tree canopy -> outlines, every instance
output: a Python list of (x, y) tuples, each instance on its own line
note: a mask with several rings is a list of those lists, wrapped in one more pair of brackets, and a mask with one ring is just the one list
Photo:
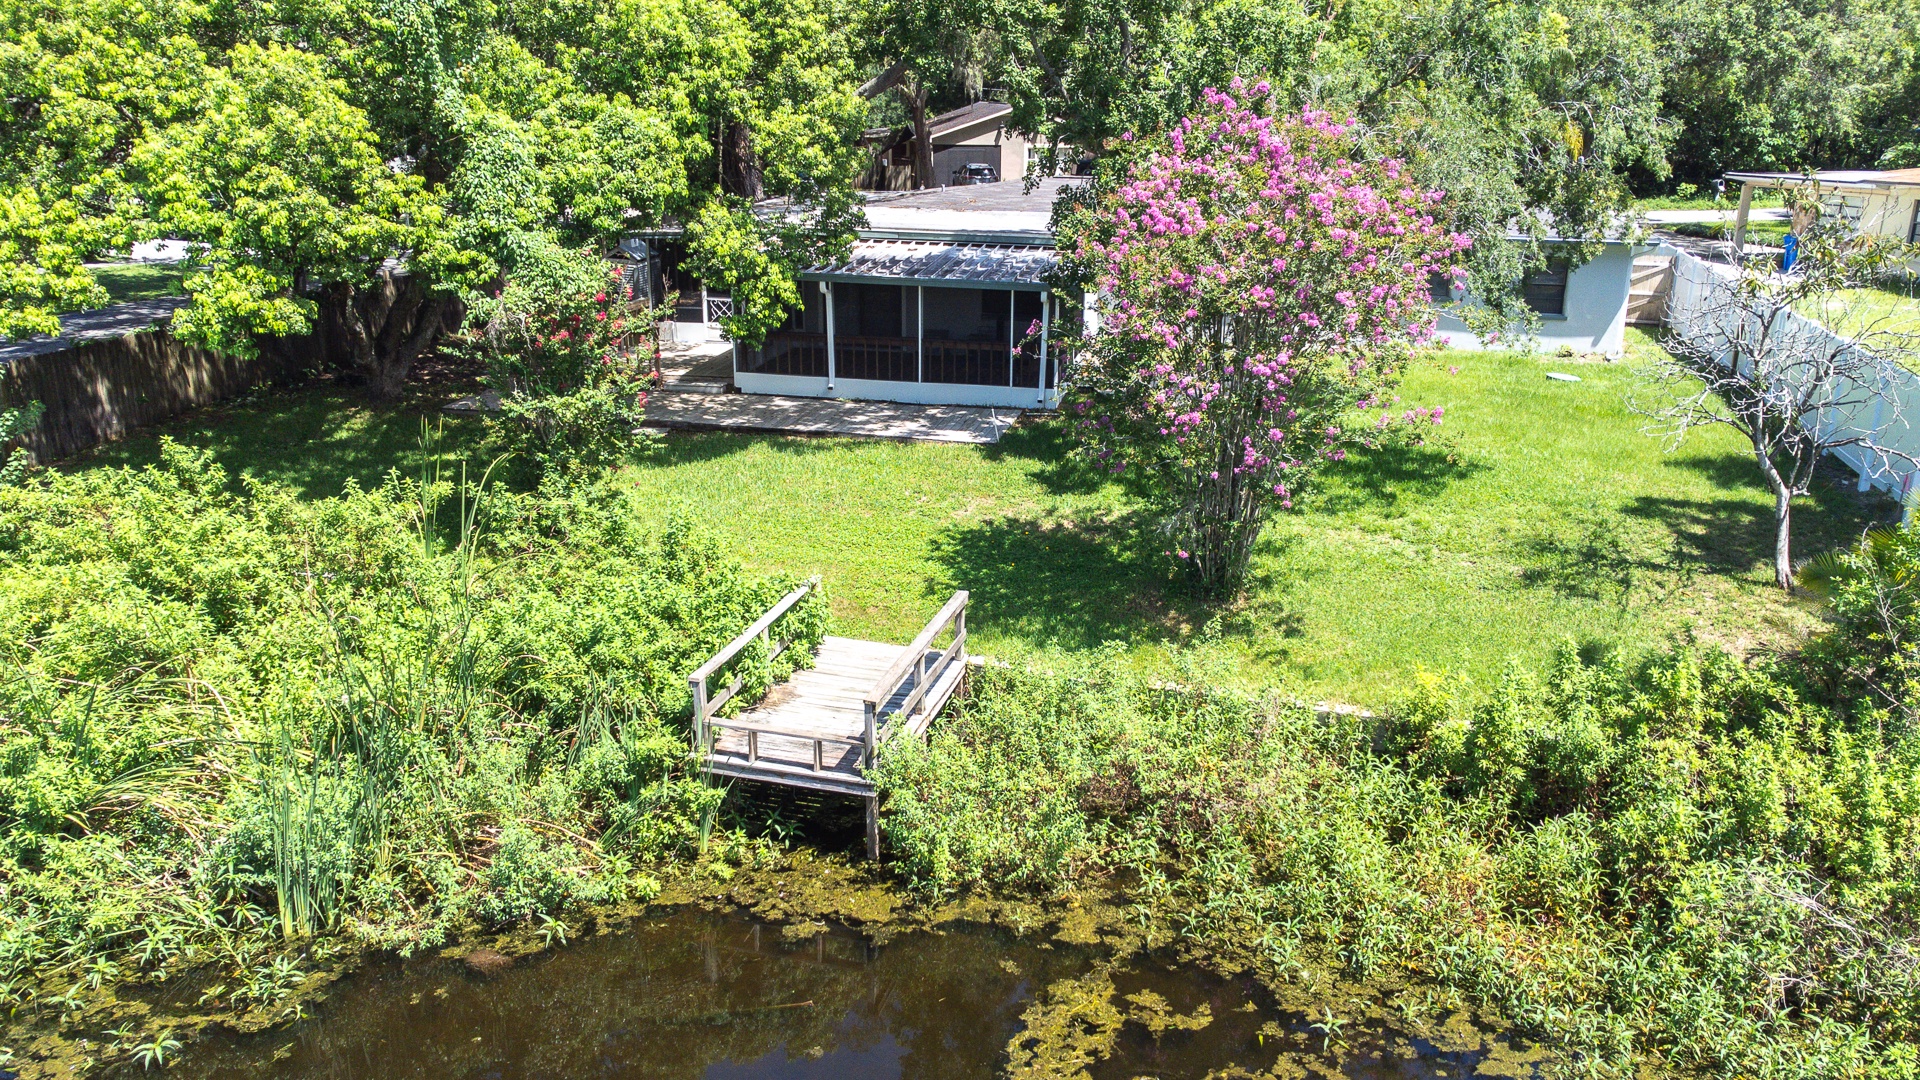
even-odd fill
[[(752, 342), (797, 303), (794, 270), (849, 241), (858, 219), (863, 125), (904, 111), (924, 134), (928, 113), (992, 92), (1014, 105), (1013, 124), (1040, 141), (1039, 168), (1096, 155), (1111, 186), (1130, 160), (1125, 136), (1163, 133), (1234, 76), (1271, 82), (1275, 109), (1314, 108), (1348, 120), (1368, 157), (1401, 157), (1422, 186), (1449, 192), (1448, 223), (1477, 240), (1469, 255), (1477, 284), (1513, 280), (1544, 256), (1537, 245), (1487, 241), (1552, 234), (1591, 241), (1616, 228), (1633, 195), (1733, 169), (1920, 163), (1920, 23), (1911, 0), (1869, 7), (1818, 0), (1653, 3), (1648, 0), (1335, 0), (1279, 4), (1246, 0), (542, 0), (125, 0), (0, 0), (0, 83), (11, 105), (0, 120), (0, 337), (54, 330), (59, 312), (104, 301), (82, 262), (143, 239), (170, 236), (199, 245), (182, 333), (241, 354), (270, 338), (334, 319), (376, 389), (394, 390), (421, 345), (533, 250), (605, 251), (623, 233), (682, 224), (698, 271), (735, 295), (730, 332)], [(1526, 317), (1515, 299), (1479, 289), (1494, 321)]]
[[(240, 5), (5, 2), (0, 71), (16, 106), (0, 124), (0, 246), (14, 257), (0, 281), (0, 334), (53, 330), (53, 313), (101, 299), (81, 264), (89, 254), (164, 235), (198, 245), (186, 286), (194, 301), (176, 325), (189, 338), (244, 356), (264, 337), (304, 331), (326, 316), (342, 326), (375, 389), (389, 393), (460, 300), (509, 274), (522, 255), (554, 244), (600, 251), (631, 231), (698, 221), (692, 245), (712, 277), (743, 292), (739, 329), (749, 336), (783, 316), (794, 263), (850, 237), (861, 119), (847, 20), (834, 0), (587, 0), (575, 3), (278, 0)], [(753, 199), (786, 197), (798, 210), (772, 222), (747, 211)]]

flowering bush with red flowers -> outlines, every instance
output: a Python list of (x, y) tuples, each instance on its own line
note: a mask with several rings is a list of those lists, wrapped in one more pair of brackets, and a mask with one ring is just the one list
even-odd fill
[(542, 396), (571, 393), (591, 385), (638, 382), (650, 367), (650, 354), (637, 361), (625, 339), (648, 325), (644, 317), (631, 314), (631, 293), (618, 270), (597, 259), (585, 258), (553, 266), (536, 264), (519, 273), (497, 296), (480, 301), (489, 383), (504, 396)]
[[(1267, 84), (1244, 89), (1236, 78), (1231, 92), (1206, 91), (1203, 107), (1136, 159), (1119, 188), (1101, 201), (1073, 253), (1098, 292), (1098, 331), (1083, 342), (1068, 385), (1068, 406), (1085, 449), (1103, 468), (1135, 480), (1157, 504), (1170, 557), (1203, 593), (1235, 587), (1270, 506), (1291, 507), (1320, 465), (1372, 437), (1371, 423), (1354, 423), (1354, 410), (1385, 404), (1410, 346), (1431, 337), (1434, 317), (1428, 298), (1430, 274), (1454, 272), (1455, 259), (1471, 242), (1436, 221), (1445, 195), (1418, 189), (1398, 160), (1363, 160), (1348, 128), (1322, 113), (1266, 116)], [(1405, 413), (1404, 422), (1438, 423), (1438, 411)]]
[(652, 324), (649, 313), (632, 311), (631, 294), (618, 270), (590, 253), (554, 248), (530, 253), (515, 266), (509, 283), (494, 295), (477, 298), (471, 306), (471, 321), (488, 369), (487, 381), (500, 395), (500, 412), (492, 424), (492, 443), (543, 476), (584, 474), (614, 465), (638, 439), (651, 364), (651, 347), (642, 337), (637, 349), (630, 340)]

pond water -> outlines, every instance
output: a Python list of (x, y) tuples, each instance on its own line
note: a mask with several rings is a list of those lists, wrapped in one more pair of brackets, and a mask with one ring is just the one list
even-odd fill
[[(196, 1043), (170, 1074), (206, 1078), (512, 1080), (519, 1078), (701, 1078), (705, 1080), (864, 1080), (996, 1078), (1037, 994), (1095, 969), (1096, 954), (974, 925), (900, 934), (883, 945), (841, 930), (789, 940), (776, 927), (741, 916), (682, 908), (524, 959), (489, 976), (456, 959), (430, 959), (374, 965), (341, 982), (297, 1025), (257, 1035), (216, 1037)], [(1494, 1040), (1475, 1050), (1444, 1052), (1432, 1043), (1382, 1030), (1342, 1030), (1346, 1053), (1324, 1054), (1325, 1034), (1306, 1017), (1275, 1012), (1257, 984), (1148, 963), (1112, 973), (1114, 999), (1150, 1000), (1192, 1021), (1203, 1004), (1211, 1017), (1195, 1031), (1172, 1027), (1156, 1035), (1137, 1019), (1122, 1026), (1107, 1057), (1091, 1066), (1094, 1080), (1269, 1074), (1386, 1078), (1465, 1077), (1503, 1058), (1505, 1047)]]

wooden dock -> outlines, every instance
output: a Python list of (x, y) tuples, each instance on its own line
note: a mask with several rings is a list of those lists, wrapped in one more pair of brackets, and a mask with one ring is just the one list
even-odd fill
[(816, 578), (791, 592), (688, 678), (693, 698), (693, 743), (696, 762), (709, 775), (785, 785), (859, 797), (866, 800), (868, 855), (878, 856), (878, 805), (874, 784), (866, 775), (881, 749), (892, 739), (905, 735), (921, 738), (933, 719), (961, 687), (966, 674), (966, 591), (957, 591), (914, 640), (905, 646), (830, 636), (823, 639), (810, 668), (802, 668), (736, 717), (721, 717), (718, 711), (742, 689), (745, 674), (739, 672), (716, 694), (711, 684), (753, 641), (760, 641), (770, 662), (792, 645), (791, 639), (776, 640), (776, 624), (818, 584)]

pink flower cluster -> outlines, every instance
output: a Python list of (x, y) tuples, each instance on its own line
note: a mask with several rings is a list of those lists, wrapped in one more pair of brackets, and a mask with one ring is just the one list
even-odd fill
[[(1367, 158), (1347, 125), (1314, 110), (1280, 117), (1265, 114), (1266, 83), (1246, 88), (1236, 78), (1229, 91), (1207, 90), (1202, 111), (1185, 119), (1134, 164), (1121, 188), (1099, 208), (1100, 227), (1085, 233), (1075, 254), (1094, 274), (1101, 305), (1101, 336), (1091, 341), (1080, 392), (1081, 431), (1110, 469), (1152, 460), (1189, 476), (1201, 502), (1205, 484), (1234, 484), (1291, 503), (1315, 464), (1344, 457), (1344, 414), (1381, 405), (1392, 366), (1410, 345), (1431, 339), (1436, 319), (1428, 296), (1432, 274), (1456, 275), (1456, 263), (1471, 241), (1442, 225), (1444, 192), (1419, 189), (1399, 160)], [(1439, 423), (1441, 410), (1405, 410), (1402, 422)]]

